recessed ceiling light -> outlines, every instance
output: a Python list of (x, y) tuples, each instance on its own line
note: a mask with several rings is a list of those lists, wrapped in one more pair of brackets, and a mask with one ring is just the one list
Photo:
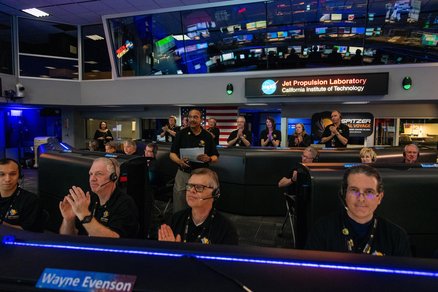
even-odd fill
[(37, 17), (45, 17), (49, 16), (49, 14), (43, 11), (36, 8), (30, 8), (28, 9), (23, 9), (22, 11), (26, 13), (30, 14)]
[(248, 103), (244, 105), (251, 106), (265, 106), (269, 104), (263, 103)]
[(96, 34), (92, 35), (87, 35), (86, 37), (92, 40), (96, 41), (100, 40), (104, 40), (105, 39), (101, 36)]
[(57, 68), (55, 67), (49, 66), (45, 66), (45, 68), (49, 69), (53, 69), (52, 70)]

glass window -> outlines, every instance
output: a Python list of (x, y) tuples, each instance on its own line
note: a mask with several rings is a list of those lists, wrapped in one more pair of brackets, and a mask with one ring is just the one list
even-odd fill
[(77, 59), (67, 59), (46, 57), (27, 55), (19, 55), (20, 67), (20, 75), (23, 76), (46, 78), (68, 79), (77, 80), (78, 78), (78, 63)]
[(13, 58), (12, 35), (12, 16), (1, 13), (0, 14), (0, 72), (2, 73), (9, 74), (13, 74)]
[(103, 25), (99, 24), (99, 25), (82, 26), (82, 49), (83, 51), (82, 56), (83, 80), (104, 79), (111, 79), (111, 66), (106, 43), (104, 36), (105, 36), (104, 32)]
[(52, 56), (76, 58), (78, 57), (78, 51), (77, 27), (72, 25), (48, 22), (23, 18), (19, 18), (19, 52), (22, 53), (34, 54)]
[(240, 4), (150, 15), (140, 15), (109, 20), (113, 41), (113, 54), (117, 54), (117, 68), (120, 76), (133, 76), (246, 71), (289, 68), (368, 65), (427, 62), (438, 62), (438, 0), (432, 0), (424, 3), (420, 0), (354, 0), (350, 1), (332, 0), (321, 1), (315, 0), (273, 0), (262, 2)]
[(20, 76), (28, 76), (46, 78), (71, 79), (78, 79), (78, 50), (77, 27), (71, 25), (48, 22), (23, 18), (18, 18), (19, 28), (19, 50)]

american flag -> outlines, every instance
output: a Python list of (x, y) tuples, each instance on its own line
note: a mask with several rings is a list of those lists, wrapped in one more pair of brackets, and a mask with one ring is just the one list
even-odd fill
[[(217, 122), (217, 126), (220, 130), (220, 137), (219, 141), (220, 145), (227, 145), (227, 140), (231, 132), (237, 128), (236, 120), (238, 115), (238, 106), (212, 106), (210, 107), (202, 107), (196, 108), (201, 111), (202, 117), (202, 123), (203, 127), (205, 127), (209, 118), (215, 118)], [(188, 116), (188, 112), (194, 107), (181, 107), (181, 116)]]

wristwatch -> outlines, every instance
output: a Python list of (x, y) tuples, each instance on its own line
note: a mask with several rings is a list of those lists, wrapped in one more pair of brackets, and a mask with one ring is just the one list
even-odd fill
[(86, 216), (79, 222), (82, 224), (90, 223), (93, 218), (93, 215), (91, 214)]

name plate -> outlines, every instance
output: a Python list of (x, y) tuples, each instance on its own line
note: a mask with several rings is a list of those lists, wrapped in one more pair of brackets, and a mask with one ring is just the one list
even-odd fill
[(132, 291), (136, 280), (136, 276), (130, 275), (123, 275), (117, 274), (86, 271), (59, 269), (46, 268), (41, 275), (36, 285), (36, 288), (51, 289), (70, 291)]

